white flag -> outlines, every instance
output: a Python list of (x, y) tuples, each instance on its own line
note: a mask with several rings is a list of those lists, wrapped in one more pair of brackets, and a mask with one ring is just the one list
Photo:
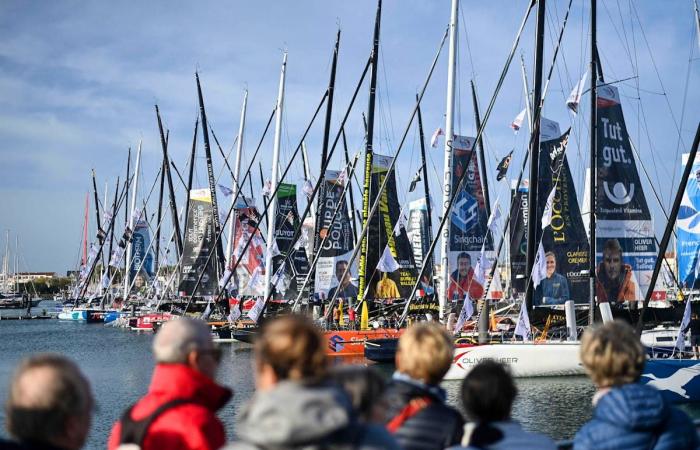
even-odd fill
[(490, 266), (489, 262), (485, 256), (485, 250), (483, 246), (478, 258), (476, 265), (474, 269), (474, 273), (473, 282), (477, 282), (483, 287), (486, 283), (486, 271)]
[(510, 126), (513, 130), (517, 132), (521, 127), (524, 121), (526, 113), (526, 109), (523, 109), (515, 118), (512, 122)]
[(105, 272), (102, 277), (101, 284), (103, 289), (107, 289), (109, 287), (111, 279), (108, 272)]
[(487, 223), (487, 226), (490, 231), (495, 234), (497, 230), (497, 226), (496, 222), (501, 216), (500, 206), (497, 199), (495, 203), (492, 211)]
[(399, 216), (396, 224), (393, 230), (393, 233), (396, 237), (400, 236), (402, 227), (404, 229), (405, 229), (407, 224), (407, 222), (406, 218), (404, 214), (404, 209), (402, 208), (399, 214)]
[(433, 134), (431, 138), (431, 147), (435, 148), (437, 145), (439, 136), (444, 135), (444, 130), (443, 132), (442, 128), (437, 128)]
[(259, 317), (263, 310), (265, 303), (265, 298), (263, 297), (259, 297), (256, 301), (255, 305), (249, 310), (248, 315), (249, 318), (254, 321), (257, 322)]
[(584, 88), (587, 76), (587, 71), (573, 89), (566, 101), (567, 107), (572, 110), (575, 115), (579, 109), (578, 108)]
[(556, 190), (556, 185), (551, 191), (547, 198), (543, 215), (541, 221), (541, 229), (543, 230), (547, 228), (551, 224), (552, 220), (553, 208), (553, 203)]
[(377, 270), (387, 273), (389, 272), (393, 272), (399, 269), (400, 266), (394, 257), (388, 245), (387, 245), (377, 265)]
[(532, 278), (535, 288), (537, 288), (543, 278), (544, 279), (546, 276), (546, 265), (544, 248), (541, 241), (540, 241), (535, 261), (532, 270)]
[(529, 316), (527, 310), (525, 299), (523, 299), (517, 324), (513, 335), (521, 336), (525, 342), (526, 341), (529, 340), (531, 332), (530, 331), (531, 327), (530, 326)]
[(281, 253), (279, 249), (275, 238), (273, 238), (269, 246), (268, 245), (268, 250), (271, 254), (273, 258), (274, 257), (281, 255)]
[(456, 325), (454, 331), (455, 334), (459, 332), (467, 321), (471, 318), (474, 312), (474, 308), (473, 305), (472, 300), (467, 293), (465, 296), (464, 304), (461, 311)]
[(218, 284), (219, 288), (224, 288), (224, 285), (226, 281), (230, 276), (231, 275), (231, 271), (227, 268), (226, 267), (225, 271), (222, 276), (219, 280)]
[(263, 191), (262, 189), (262, 194), (265, 198), (266, 197), (270, 196), (272, 189), (271, 181), (269, 180), (267, 180), (264, 184)]
[(240, 308), (236, 307), (234, 307), (230, 312), (230, 313), (227, 318), (229, 323), (233, 323), (237, 321), (240, 317), (241, 316), (241, 312)]
[(685, 348), (685, 333), (684, 331), (688, 326), (690, 322), (691, 308), (691, 302), (689, 298), (686, 300), (686, 304), (683, 317), (680, 326), (679, 334), (678, 334), (675, 346), (679, 351), (683, 351)]
[(314, 188), (312, 183), (311, 180), (306, 179), (308, 180), (305, 180), (302, 188), (302, 192), (308, 197), (310, 197), (313, 193)]
[(254, 270), (249, 279), (247, 286), (247, 288), (255, 292), (259, 292), (264, 291), (264, 278), (261, 272), (262, 271), (259, 265)]
[(211, 299), (207, 304), (205, 309), (203, 313), (202, 312), (201, 320), (203, 320), (205, 321), (209, 319), (209, 315), (210, 316), (212, 311), (211, 306)]
[(125, 249), (121, 247), (116, 247), (112, 252), (112, 254), (109, 262), (109, 266), (116, 267), (120, 267), (125, 250)]

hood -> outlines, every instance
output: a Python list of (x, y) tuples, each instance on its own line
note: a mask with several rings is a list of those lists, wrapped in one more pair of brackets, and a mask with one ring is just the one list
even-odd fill
[(350, 425), (352, 418), (351, 405), (345, 393), (336, 387), (324, 385), (305, 385), (297, 382), (283, 381), (270, 390), (256, 393), (241, 413), (237, 421), (236, 433), (243, 441), (260, 446), (293, 446), (307, 443), (312, 444)]
[(164, 399), (185, 398), (192, 399), (212, 411), (216, 411), (225, 405), (233, 395), (232, 391), (225, 387), (218, 385), (214, 380), (184, 364), (167, 364), (161, 363), (156, 365), (149, 390), (149, 394)]
[(639, 384), (630, 384), (613, 388), (599, 400), (594, 415), (598, 419), (632, 431), (644, 431), (658, 427), (667, 419), (670, 413), (670, 409), (665, 402), (660, 392), (654, 388)]

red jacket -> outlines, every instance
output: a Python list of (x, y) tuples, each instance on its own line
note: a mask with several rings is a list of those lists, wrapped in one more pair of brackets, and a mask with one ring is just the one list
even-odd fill
[[(142, 450), (177, 449), (217, 449), (223, 446), (225, 442), (224, 427), (215, 414), (232, 396), (232, 391), (219, 385), (203, 374), (183, 364), (158, 364), (155, 368), (148, 393), (139, 400), (132, 411), (131, 419), (142, 420), (163, 404), (174, 399), (192, 399), (194, 403), (187, 403), (176, 406), (157, 417), (148, 430), (142, 446)], [(108, 449), (113, 450), (120, 445), (121, 424), (118, 420), (113, 427), (108, 442)]]
[(455, 271), (450, 278), (450, 282), (448, 286), (447, 297), (447, 301), (451, 303), (455, 298), (459, 301), (463, 301), (468, 290), (471, 299), (475, 301), (481, 299), (484, 291), (483, 286), (474, 279), (474, 270), (470, 267), (465, 278), (460, 278), (458, 272)]

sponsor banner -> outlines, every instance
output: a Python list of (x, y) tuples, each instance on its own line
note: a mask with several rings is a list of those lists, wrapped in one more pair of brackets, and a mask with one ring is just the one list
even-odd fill
[[(383, 298), (393, 298), (398, 293), (401, 298), (408, 298), (415, 284), (418, 272), (415, 264), (413, 251), (406, 228), (397, 224), (402, 213), (398, 199), (395, 172), (392, 172), (384, 191), (379, 199), (379, 206), (377, 212), (371, 219), (369, 223), (365, 269), (365, 279), (368, 287), (366, 298), (372, 299)], [(369, 204), (375, 204), (378, 189), (384, 182), (393, 159), (389, 156), (381, 155), (374, 153), (371, 175), (371, 186)], [(388, 273), (383, 273), (376, 269), (382, 254), (387, 246), (399, 266), (398, 270)]]
[(152, 252), (149, 248), (151, 240), (147, 221), (140, 220), (135, 224), (134, 231), (132, 235), (132, 253), (130, 271), (130, 279), (134, 279), (137, 275), (137, 271), (140, 269), (140, 274), (150, 279), (154, 275), (153, 268), (153, 256)]
[[(347, 199), (343, 198), (339, 209), (332, 222), (333, 216), (340, 201), (345, 187), (340, 179), (340, 171), (327, 170), (324, 179), (324, 185), (320, 190), (323, 200), (317, 217), (321, 221), (319, 237), (321, 243), (326, 236), (328, 237), (319, 250), (320, 254), (315, 270), (314, 288), (316, 293), (322, 298), (327, 298), (329, 290), (339, 284), (336, 273), (336, 263), (349, 260), (353, 250), (353, 239), (350, 219), (347, 211)], [(350, 270), (351, 278), (355, 278), (357, 272), (354, 263)]]
[(566, 150), (570, 134), (570, 128), (563, 135), (541, 142), (540, 148), (538, 182), (538, 218), (543, 216), (548, 198), (553, 192), (550, 223), (543, 230), (538, 226), (537, 238), (541, 240), (545, 252), (546, 274), (535, 291), (533, 301), (534, 305), (551, 304), (561, 304), (570, 299), (578, 303), (588, 303), (590, 295), (588, 271), (589, 267), (589, 245), (578, 202), (573, 180), (566, 155)]
[(179, 289), (180, 295), (187, 296), (193, 295), (194, 288), (201, 273), (204, 273), (195, 295), (214, 295), (217, 287), (216, 264), (216, 256), (208, 257), (215, 252), (214, 242), (215, 242), (212, 201), (209, 189), (197, 189), (190, 191), (189, 213), (186, 225), (181, 267), (179, 277)]
[[(251, 296), (264, 296), (264, 283), (255, 283), (251, 280), (256, 273), (264, 273), (264, 258), (265, 246), (259, 229), (252, 234), (260, 218), (257, 209), (253, 206), (254, 202), (252, 200), (246, 203), (240, 201), (236, 204), (234, 217), (236, 221), (235, 226), (235, 238), (232, 243), (233, 249), (229, 269), (240, 259), (236, 268), (233, 285), (237, 288), (238, 297)], [(247, 244), (249, 248), (242, 252)]]
[[(424, 257), (428, 252), (431, 241), (431, 237), (429, 233), (428, 226), (427, 206), (425, 198), (422, 198), (409, 203), (409, 214), (407, 232), (413, 251), (415, 266), (419, 271), (424, 263)], [(428, 274), (432, 273), (432, 267), (427, 267), (425, 273)]]
[(304, 248), (295, 249), (293, 239), (296, 229), (300, 223), (297, 205), (296, 185), (292, 184), (280, 183), (277, 195), (278, 199), (275, 223), (275, 237), (278, 248), (281, 254), (273, 258), (274, 273), (280, 272), (280, 266), (290, 252), (294, 253), (287, 261), (285, 269), (281, 269), (285, 276), (280, 278), (279, 283), (275, 283), (278, 292), (276, 298), (292, 299), (296, 298), (299, 289), (302, 285), (310, 268), (309, 262)]
[(596, 294), (599, 301), (615, 301), (619, 302), (642, 299), (649, 286), (657, 253), (650, 212), (641, 184), (624, 118), (617, 88), (608, 84), (598, 88), (597, 136), (598, 150), (596, 176), (597, 181), (596, 204)]
[[(696, 159), (691, 170), (691, 174), (686, 185), (676, 223), (678, 271), (679, 280), (682, 286), (689, 289), (700, 289), (700, 186), (700, 162)], [(690, 154), (683, 154), (682, 159), (681, 170), (683, 170)]]
[(511, 200), (516, 199), (510, 202), (514, 205), (510, 212), (510, 228), (509, 232), (510, 252), (511, 286), (516, 293), (524, 293), (526, 289), (526, 266), (527, 244), (527, 235), (529, 199), (529, 181), (524, 179), (516, 190), (516, 186), (517, 180), (513, 180), (511, 187)]

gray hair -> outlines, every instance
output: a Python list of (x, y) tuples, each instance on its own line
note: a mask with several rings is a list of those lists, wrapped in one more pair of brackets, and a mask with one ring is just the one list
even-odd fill
[(211, 331), (205, 322), (199, 319), (183, 317), (166, 322), (158, 332), (155, 337), (153, 343), (153, 353), (157, 363), (185, 363), (187, 359), (187, 355), (194, 350), (212, 348), (212, 344)]
[(23, 360), (14, 374), (5, 406), (6, 418), (6, 428), (10, 435), (23, 442), (27, 441), (49, 443), (55, 438), (63, 436), (67, 420), (71, 417), (85, 417), (91, 414), (94, 404), (89, 382), (75, 363), (67, 358), (57, 354), (44, 353), (32, 356)]

